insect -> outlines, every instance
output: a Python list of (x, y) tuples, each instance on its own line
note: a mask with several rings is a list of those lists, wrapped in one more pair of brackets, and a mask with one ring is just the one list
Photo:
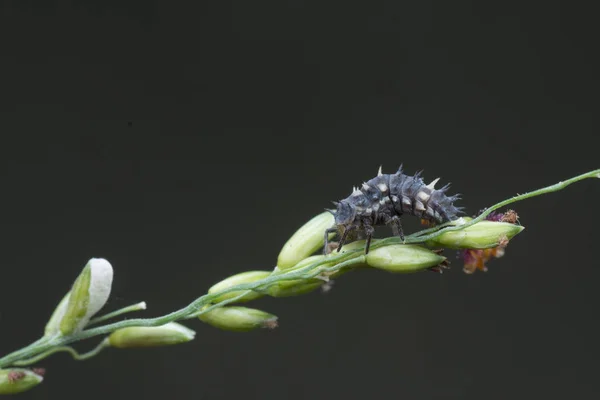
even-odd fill
[(408, 214), (419, 217), (424, 220), (433, 223), (441, 223), (453, 220), (462, 213), (463, 207), (455, 207), (453, 203), (460, 198), (460, 195), (446, 196), (450, 183), (439, 189), (434, 189), (440, 177), (426, 185), (421, 177), (422, 171), (417, 172), (414, 176), (403, 175), (402, 164), (395, 174), (383, 174), (381, 166), (376, 177), (362, 184), (361, 188), (353, 188), (353, 192), (347, 198), (337, 202), (333, 202), (337, 209), (327, 210), (334, 215), (335, 225), (325, 231), (325, 243), (324, 252), (328, 249), (329, 234), (336, 232), (341, 234), (337, 250), (339, 252), (352, 231), (364, 232), (366, 239), (365, 254), (368, 254), (372, 236), (374, 232), (374, 226), (383, 225), (391, 226), (394, 234), (404, 240), (404, 235), (401, 223), (401, 215)]

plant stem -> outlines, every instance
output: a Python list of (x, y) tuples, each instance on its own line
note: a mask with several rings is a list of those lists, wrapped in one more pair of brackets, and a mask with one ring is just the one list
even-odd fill
[[(255, 282), (237, 285), (212, 294), (207, 294), (198, 298), (184, 308), (160, 317), (145, 319), (130, 319), (79, 332), (66, 336), (59, 336), (47, 339), (42, 342), (35, 342), (25, 348), (7, 355), (0, 359), (0, 368), (13, 364), (18, 360), (35, 356), (57, 346), (61, 346), (96, 336), (110, 333), (118, 329), (135, 326), (160, 326), (167, 323), (189, 318), (200, 315), (213, 309), (239, 300), (246, 292), (233, 298), (222, 301), (201, 311), (201, 308), (210, 303), (213, 299), (228, 293), (238, 291), (245, 291), (286, 280), (305, 279), (318, 275), (320, 271), (319, 267), (324, 264), (345, 260), (359, 255), (361, 248), (353, 251), (329, 257), (302, 268), (289, 272), (276, 274)], [(344, 267), (345, 263), (341, 263), (332, 268), (339, 266)], [(306, 273), (312, 270), (312, 275)]]
[(60, 352), (66, 352), (70, 353), (72, 357), (76, 360), (85, 360), (91, 358), (96, 355), (105, 348), (109, 346), (108, 341), (105, 339), (98, 344), (95, 348), (90, 351), (86, 353), (80, 354), (73, 348), (68, 346), (64, 346), (54, 347), (34, 357), (14, 362), (13, 365), (18, 366), (25, 366), (33, 364), (55, 353)]
[[(234, 286), (215, 293), (203, 295), (181, 309), (160, 317), (144, 319), (129, 319), (75, 333), (67, 336), (45, 337), (19, 350), (0, 358), (0, 368), (10, 365), (28, 365), (44, 358), (56, 352), (63, 351), (69, 352), (77, 359), (86, 359), (92, 357), (102, 350), (104, 341), (95, 349), (87, 353), (80, 355), (71, 348), (64, 345), (97, 336), (108, 334), (118, 329), (135, 326), (159, 326), (167, 323), (196, 317), (215, 308), (223, 306), (236, 301), (245, 296), (249, 291), (256, 290), (260, 291), (275, 283), (288, 280), (303, 279), (310, 279), (324, 272), (335, 272), (345, 267), (364, 262), (363, 249), (356, 249), (342, 254), (330, 255), (321, 260), (307, 266), (287, 272), (278, 272), (258, 281)], [(448, 231), (460, 230), (479, 222), (495, 210), (512, 203), (563, 189), (573, 183), (589, 178), (600, 178), (600, 168), (547, 187), (513, 197), (498, 203), (488, 208), (479, 216), (464, 224), (453, 226), (442, 225), (434, 228), (426, 229), (406, 237), (404, 243), (421, 243), (434, 238)], [(98, 323), (122, 314), (140, 309), (139, 304), (125, 308), (95, 319), (91, 323)], [(242, 291), (240, 295), (220, 302), (203, 309), (207, 305), (214, 299), (228, 293)], [(401, 242), (399, 238), (393, 237), (381, 240), (371, 246), (372, 249)], [(335, 264), (325, 268), (323, 264)]]
[(136, 304), (126, 307), (96, 318), (92, 319), (87, 325), (88, 326), (95, 325), (123, 314), (136, 311), (145, 310), (146, 308), (146, 302), (141, 302)]

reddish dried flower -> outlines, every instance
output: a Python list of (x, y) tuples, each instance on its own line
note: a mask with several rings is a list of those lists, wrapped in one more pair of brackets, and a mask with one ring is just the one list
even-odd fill
[[(508, 238), (505, 236), (499, 240), (499, 245), (493, 248), (485, 249), (466, 249), (459, 252), (459, 256), (464, 262), (463, 271), (468, 274), (471, 274), (478, 270), (486, 272), (487, 268), (486, 264), (493, 258), (500, 258), (505, 254), (505, 250), (509, 242)], [(506, 213), (493, 213), (488, 216), (493, 221), (508, 222), (504, 220), (508, 214), (511, 218), (517, 214), (512, 210)]]
[[(446, 259), (436, 266), (428, 268), (429, 271), (434, 272), (441, 274), (442, 274), (444, 270), (450, 269), (449, 263), (450, 262)], [(434, 251), (434, 252), (438, 253), (435, 251)]]
[(502, 221), (502, 219), (504, 215), (503, 213), (493, 212), (492, 212), (484, 219), (490, 221), (498, 222)]
[(485, 272), (487, 271), (486, 263), (493, 258), (499, 258), (503, 256), (505, 252), (505, 247), (504, 243), (508, 243), (508, 240), (502, 242), (503, 244), (493, 248), (485, 249), (466, 249), (460, 252), (459, 251), (459, 256), (464, 262), (463, 271), (468, 274), (471, 274), (478, 270)]
[[(493, 258), (500, 258), (505, 254), (505, 250), (509, 242), (509, 238), (505, 236), (500, 238), (497, 246), (493, 248), (483, 249), (465, 249), (458, 252), (458, 258), (464, 260), (464, 265), (463, 269), (465, 273), (471, 274), (478, 270), (486, 272), (487, 268), (486, 264)], [(518, 222), (518, 214), (512, 209), (503, 213), (501, 212), (492, 212), (486, 216), (485, 220), (495, 222), (501, 222), (515, 224)], [(472, 218), (475, 218), (483, 213), (486, 209), (482, 209)], [(440, 268), (434, 267), (429, 270), (440, 272)]]
[(504, 214), (501, 220), (501, 222), (513, 223), (514, 224), (518, 222), (518, 215), (515, 210), (510, 209), (505, 213)]
[(8, 373), (7, 377), (9, 382), (14, 383), (22, 379), (26, 376), (26, 373), (22, 371), (12, 371)]
[[(510, 209), (504, 213), (498, 212), (492, 212), (487, 216), (486, 216), (485, 220), (497, 222), (505, 222), (514, 224), (518, 222), (518, 215), (515, 210)], [(482, 214), (486, 210), (482, 208), (474, 218)]]
[(267, 320), (263, 323), (263, 327), (269, 329), (274, 329), (278, 327), (278, 322), (276, 318)]
[(32, 372), (40, 376), (44, 376), (46, 372), (46, 369), (44, 368), (32, 368)]
[(507, 236), (504, 236), (500, 238), (498, 247), (502, 247), (503, 248), (507, 247), (509, 240)]

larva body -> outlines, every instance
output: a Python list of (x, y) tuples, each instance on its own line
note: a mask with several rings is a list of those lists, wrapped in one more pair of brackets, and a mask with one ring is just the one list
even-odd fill
[(370, 242), (375, 226), (382, 225), (387, 225), (391, 226), (395, 234), (403, 238), (403, 234), (400, 219), (405, 214), (412, 215), (433, 223), (441, 223), (455, 219), (462, 209), (453, 204), (460, 196), (445, 196), (450, 184), (438, 189), (434, 189), (439, 177), (426, 186), (418, 171), (413, 177), (403, 174), (402, 165), (395, 174), (382, 174), (381, 167), (376, 177), (362, 184), (360, 189), (354, 188), (353, 192), (347, 198), (335, 203), (338, 209), (331, 211), (335, 218), (335, 227), (327, 230), (325, 234), (326, 241), (329, 233), (339, 231), (341, 235), (338, 252), (343, 245), (349, 232), (356, 230), (362, 230), (366, 234), (367, 240), (365, 252), (368, 253)]

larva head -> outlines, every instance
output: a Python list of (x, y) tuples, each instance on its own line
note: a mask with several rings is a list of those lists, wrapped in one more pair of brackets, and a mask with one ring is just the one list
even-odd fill
[(353, 222), (355, 218), (356, 214), (356, 208), (347, 201), (343, 200), (337, 204), (337, 209), (334, 214), (335, 220), (336, 225), (347, 225)]

